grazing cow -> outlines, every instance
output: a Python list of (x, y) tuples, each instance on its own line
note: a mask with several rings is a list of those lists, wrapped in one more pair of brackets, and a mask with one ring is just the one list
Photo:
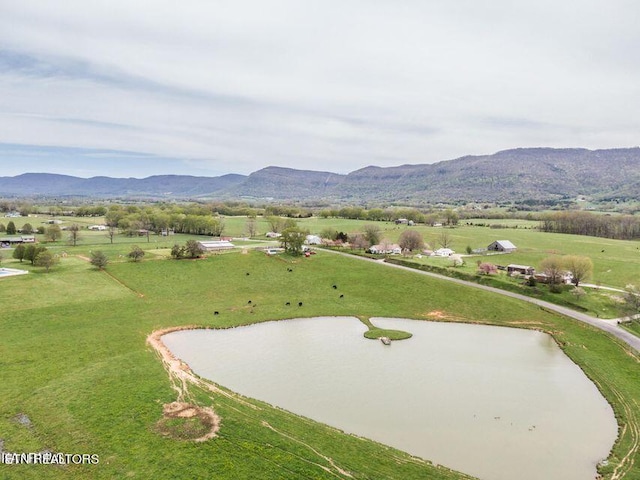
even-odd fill
[(218, 311), (214, 311), (214, 315), (219, 315), (219, 312)]
[(341, 293), (340, 298), (344, 298), (344, 294), (342, 294)]
[(332, 287), (333, 289), (337, 289), (337, 285), (334, 284)]
[(247, 303), (250, 305), (251, 303), (252, 305), (252, 301), (250, 299)]
[(290, 306), (290, 302), (286, 302), (285, 304), (286, 306)]
[(298, 305), (300, 308), (303, 304), (303, 302), (299, 302)]
[(249, 276), (251, 274), (248, 272), (246, 272), (246, 276)]

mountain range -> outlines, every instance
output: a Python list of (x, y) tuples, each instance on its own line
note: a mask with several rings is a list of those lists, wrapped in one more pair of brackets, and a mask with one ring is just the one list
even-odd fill
[(0, 177), (0, 197), (47, 197), (80, 196), (104, 198), (220, 199), (265, 199), (283, 201), (317, 201), (341, 203), (405, 203), (525, 201), (530, 200), (555, 200), (582, 195), (595, 198), (621, 198), (640, 199), (640, 147), (601, 150), (537, 148), (524, 148), (501, 151), (492, 155), (468, 156), (436, 163), (387, 167), (370, 166), (345, 174), (268, 166), (248, 175), (230, 174), (217, 177), (201, 177), (182, 175), (159, 175), (141, 179), (101, 177), (84, 178), (46, 173), (27, 173), (12, 177)]

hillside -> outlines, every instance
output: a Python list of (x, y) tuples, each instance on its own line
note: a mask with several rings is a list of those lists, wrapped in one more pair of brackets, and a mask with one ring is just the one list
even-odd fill
[(0, 196), (59, 196), (64, 195), (106, 197), (212, 198), (227, 199), (247, 198), (303, 201), (318, 200), (340, 203), (401, 202), (419, 203), (465, 201), (551, 200), (585, 195), (596, 198), (626, 197), (640, 200), (640, 147), (624, 149), (595, 150), (579, 149), (525, 148), (502, 151), (492, 155), (471, 156), (430, 164), (383, 167), (369, 166), (344, 175), (328, 172), (300, 170), (272, 166), (261, 169), (247, 176), (232, 174), (216, 177), (200, 177), (177, 175), (160, 175), (142, 179), (98, 177), (86, 179), (63, 175), (29, 173), (13, 177), (0, 177)]

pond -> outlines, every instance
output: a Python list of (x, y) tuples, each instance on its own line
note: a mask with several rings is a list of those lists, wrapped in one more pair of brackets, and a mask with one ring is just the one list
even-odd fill
[(377, 441), (431, 461), (487, 480), (594, 479), (598, 462), (607, 457), (617, 435), (617, 425), (611, 407), (584, 373), (564, 354), (549, 335), (540, 332), (510, 328), (397, 319), (372, 318), (375, 326), (410, 331), (414, 337), (387, 345), (362, 337), (366, 327), (354, 317), (322, 317), (272, 322), (224, 330), (186, 330), (165, 335), (162, 340), (173, 353), (190, 365), (194, 372), (232, 390), (341, 429)]

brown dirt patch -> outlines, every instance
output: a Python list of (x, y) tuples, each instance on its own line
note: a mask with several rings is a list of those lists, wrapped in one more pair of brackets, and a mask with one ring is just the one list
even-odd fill
[(203, 407), (188, 403), (176, 401), (168, 404), (163, 404), (163, 418), (156, 424), (156, 429), (161, 435), (176, 439), (202, 442), (215, 437), (220, 427), (220, 419), (211, 408)]
[(423, 317), (434, 320), (447, 321), (458, 321), (461, 319), (442, 311), (436, 310), (434, 311), (427, 312), (421, 315)]

